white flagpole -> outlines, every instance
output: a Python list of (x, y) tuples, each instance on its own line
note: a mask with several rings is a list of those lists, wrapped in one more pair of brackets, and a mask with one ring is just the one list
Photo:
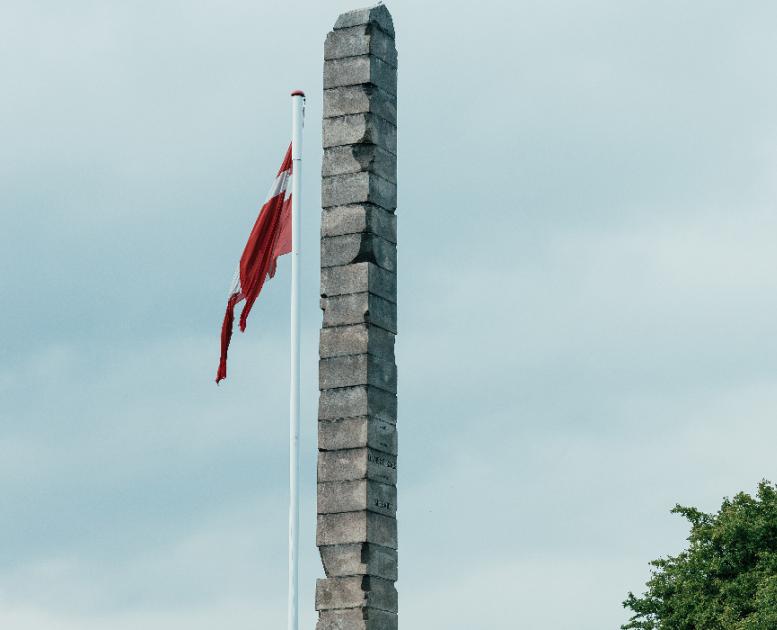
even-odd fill
[(300, 318), (299, 297), (300, 197), (302, 134), (305, 95), (302, 91), (297, 90), (291, 93), (292, 101), (292, 166), (291, 189), (292, 234), (291, 271), (291, 336), (290, 351), (291, 355), (290, 392), (290, 469), (289, 538), (288, 630), (298, 630), (299, 506), (299, 446), (300, 368)]

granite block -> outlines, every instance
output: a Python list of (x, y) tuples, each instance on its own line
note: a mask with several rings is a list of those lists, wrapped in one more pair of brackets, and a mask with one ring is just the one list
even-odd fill
[(397, 205), (397, 194), (396, 183), (383, 178), (376, 174), (368, 171), (356, 172), (322, 178), (322, 208), (345, 205), (367, 203), (379, 206), (390, 211), (395, 210)]
[(354, 324), (367, 323), (383, 328), (396, 334), (397, 330), (397, 321), (396, 304), (371, 293), (356, 293), (329, 297), (321, 299), (321, 307), (324, 311), (323, 322), (324, 327), (342, 326)]
[(367, 510), (390, 516), (396, 516), (397, 502), (396, 486), (366, 479), (319, 482), (317, 489), (317, 510), (318, 514), (327, 513), (334, 513)]
[(360, 354), (356, 355), (347, 355), (319, 360), (319, 390), (350, 387), (361, 385), (370, 385), (394, 393), (397, 389), (397, 370), (393, 358), (367, 354)]
[(321, 514), (317, 516), (316, 546), (334, 545), (366, 542), (395, 549), (397, 549), (397, 522), (395, 518), (368, 511)]
[(397, 614), (370, 608), (352, 608), (350, 609), (343, 609), (323, 610), (319, 612), (319, 619), (315, 630), (398, 630), (398, 618)]
[(324, 61), (324, 89), (363, 84), (372, 84), (391, 95), (397, 95), (397, 68), (372, 55), (359, 56), (328, 60)]
[(398, 563), (397, 553), (395, 549), (367, 543), (323, 546), (319, 548), (323, 566), (327, 577), (334, 577), (360, 575), (372, 575), (396, 582), (398, 575), (397, 567)]
[(394, 38), (374, 24), (362, 24), (331, 31), (326, 38), (324, 48), (324, 59), (327, 60), (366, 55), (374, 55), (392, 66), (397, 67), (397, 53)]
[(318, 482), (355, 480), (360, 479), (367, 479), (391, 485), (396, 485), (397, 479), (397, 461), (396, 456), (366, 448), (331, 451), (320, 451), (318, 459)]
[[(330, 146), (324, 149), (322, 164), (322, 176), (326, 177), (367, 171), (375, 174), (391, 182), (396, 182), (396, 156), (377, 144), (354, 144), (346, 143), (341, 146)], [(394, 150), (396, 150), (396, 134), (394, 131), (392, 140)], [(327, 134), (327, 125), (325, 125), (325, 134)], [(341, 136), (340, 140), (349, 138)], [(384, 124), (389, 127), (389, 122)], [(342, 118), (332, 120), (343, 120)]]
[(321, 420), (318, 424), (318, 450), (336, 450), (369, 447), (374, 450), (396, 455), (398, 439), (396, 425), (390, 422), (371, 419), (366, 416), (350, 418), (344, 418), (333, 420)]
[(323, 118), (330, 118), (352, 114), (369, 112), (381, 117), (391, 123), (397, 124), (397, 109), (396, 96), (382, 90), (377, 86), (369, 84), (359, 84), (348, 86), (343, 86), (324, 90), (323, 99)]
[(342, 206), (326, 209), (322, 212), (321, 237), (336, 236), (365, 232), (370, 233), (385, 239), (392, 243), (396, 243), (397, 237), (397, 228), (396, 215), (380, 207), (368, 204)]
[(392, 17), (386, 6), (381, 3), (369, 7), (357, 9), (341, 14), (336, 21), (333, 29), (336, 30), (344, 29), (364, 24), (374, 24), (386, 33), (393, 38), (395, 34)]
[[(397, 136), (396, 126), (382, 118), (371, 113), (359, 113), (333, 118), (323, 119), (322, 138), (324, 149), (346, 145), (374, 145), (389, 153), (389, 156), (383, 158), (387, 164), (383, 170), (394, 172), (396, 168)], [(362, 161), (366, 161), (368, 157), (362, 156)], [(368, 170), (366, 169), (352, 169), (356, 170)]]
[(316, 585), (316, 610), (324, 610), (363, 607), (367, 607), (397, 613), (397, 592), (393, 582), (372, 576), (351, 576), (349, 577), (335, 577), (318, 579)]
[(347, 265), (362, 262), (370, 262), (390, 272), (396, 272), (397, 264), (397, 252), (395, 244), (377, 236), (367, 233), (328, 237), (321, 238), (321, 254), (320, 263), (322, 268)]
[(378, 388), (367, 386), (358, 386), (345, 388), (323, 390), (320, 395), (318, 416), (319, 420), (327, 420), (367, 416), (371, 419), (395, 424), (397, 415), (397, 399), (396, 395)]
[(358, 324), (331, 328), (322, 328), (320, 334), (320, 358), (328, 358), (347, 355), (368, 353), (385, 358), (394, 359), (394, 353), (395, 335), (381, 328), (364, 324)]

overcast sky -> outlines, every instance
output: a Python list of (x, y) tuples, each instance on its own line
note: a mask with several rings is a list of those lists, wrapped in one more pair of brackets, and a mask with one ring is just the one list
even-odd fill
[[(648, 560), (682, 549), (688, 528), (668, 511), (677, 501), (713, 511), (724, 497), (777, 477), (777, 75), (777, 5), (767, 1), (426, 2), (393, 0), (399, 59), (399, 179), (400, 619), (402, 629), (612, 630), (628, 618), (620, 602), (649, 578)], [(236, 261), (289, 140), (289, 90), (302, 87), (308, 94), (303, 205), (303, 469), (301, 609), (302, 630), (314, 629), (313, 583), (322, 573), (314, 541), (318, 258), (322, 42), (339, 12), (360, 6), (341, 1), (11, 2), (0, 3), (0, 594), (0, 628), (11, 630), (188, 630), (282, 628), (286, 622), (288, 259), (257, 302), (245, 333), (233, 338), (229, 380), (214, 386), (221, 318)]]

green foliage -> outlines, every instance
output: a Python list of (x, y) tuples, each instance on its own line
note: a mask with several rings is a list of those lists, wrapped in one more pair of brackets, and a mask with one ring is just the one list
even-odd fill
[(691, 524), (688, 549), (679, 554), (650, 562), (654, 568), (645, 593), (641, 598), (630, 592), (623, 605), (634, 613), (621, 630), (777, 630), (777, 485), (762, 480), (755, 498), (745, 493), (738, 494), (731, 500), (725, 499), (717, 514), (707, 514), (691, 507), (676, 506), (671, 512), (684, 516)]

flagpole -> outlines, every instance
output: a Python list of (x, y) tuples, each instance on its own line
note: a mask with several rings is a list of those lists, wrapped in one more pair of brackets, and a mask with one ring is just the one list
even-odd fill
[(291, 255), (291, 283), (290, 404), (290, 462), (289, 532), (288, 630), (298, 630), (299, 510), (299, 446), (300, 368), (300, 318), (299, 295), (300, 205), (301, 156), (302, 150), (302, 132), (305, 96), (302, 91), (296, 90), (291, 93), (292, 103), (292, 156), (291, 201), (292, 250)]

